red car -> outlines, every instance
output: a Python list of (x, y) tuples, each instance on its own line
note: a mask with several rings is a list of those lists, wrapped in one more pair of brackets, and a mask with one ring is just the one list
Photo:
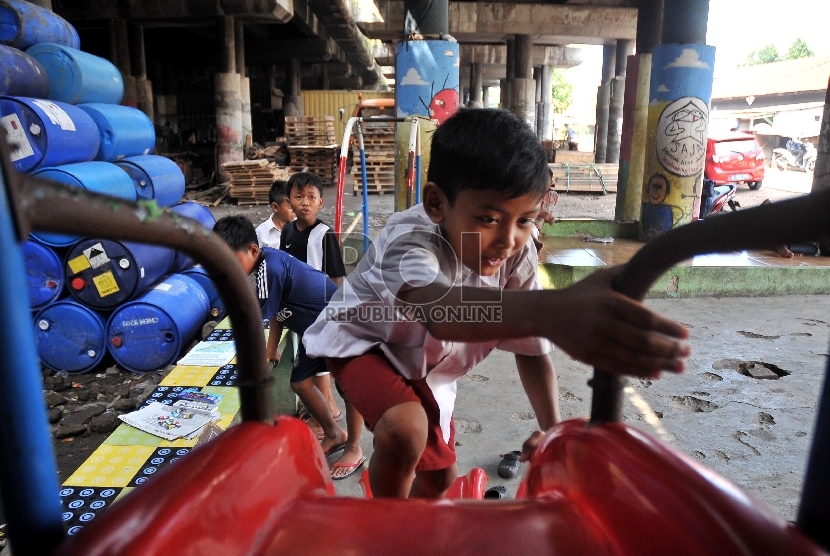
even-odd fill
[(705, 177), (718, 184), (745, 182), (751, 189), (759, 189), (764, 178), (765, 166), (765, 157), (761, 147), (754, 135), (738, 132), (729, 132), (724, 134), (713, 134), (708, 137), (706, 150)]

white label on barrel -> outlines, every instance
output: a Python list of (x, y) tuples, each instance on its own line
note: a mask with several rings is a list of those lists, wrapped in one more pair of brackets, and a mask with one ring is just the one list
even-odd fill
[(61, 127), (61, 129), (68, 131), (76, 131), (74, 123), (67, 113), (55, 103), (38, 99), (31, 102), (42, 109), (53, 125), (57, 125)]
[(85, 250), (83, 252), (90, 264), (91, 268), (99, 268), (110, 261), (101, 243), (97, 243)]
[(160, 283), (153, 289), (155, 289), (163, 291), (168, 291), (172, 288), (171, 284), (164, 283)]
[(18, 118), (17, 114), (11, 114), (0, 119), (0, 122), (6, 131), (7, 139), (14, 149), (10, 156), (12, 162), (35, 155), (25, 131)]

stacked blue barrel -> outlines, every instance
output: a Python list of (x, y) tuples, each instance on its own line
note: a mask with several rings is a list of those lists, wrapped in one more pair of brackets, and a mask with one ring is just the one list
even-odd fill
[[(16, 170), (75, 187), (128, 200), (153, 203), (212, 228), (215, 221), (209, 210), (198, 203), (182, 201), (186, 183), (180, 168), (170, 159), (152, 154), (155, 144), (155, 129), (149, 118), (138, 109), (121, 105), (124, 79), (110, 61), (80, 50), (79, 34), (70, 23), (48, 10), (22, 0), (3, 0), (0, 6), (0, 122), (12, 151), (12, 163)], [(135, 373), (152, 372), (175, 362), (206, 321), (221, 319), (225, 312), (213, 281), (188, 257), (167, 248), (122, 241), (40, 232), (34, 232), (23, 246), (37, 345), (42, 363), (50, 369), (72, 373), (87, 372), (105, 364), (107, 352), (123, 367)]]

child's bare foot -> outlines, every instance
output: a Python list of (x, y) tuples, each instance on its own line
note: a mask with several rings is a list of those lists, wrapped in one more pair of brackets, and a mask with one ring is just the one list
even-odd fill
[(356, 443), (347, 443), (341, 456), (332, 464), (331, 473), (332, 480), (339, 480), (344, 479), (359, 471), (365, 461), (360, 445)]
[(776, 253), (778, 255), (785, 258), (791, 258), (796, 255), (785, 245), (781, 245), (774, 250)]

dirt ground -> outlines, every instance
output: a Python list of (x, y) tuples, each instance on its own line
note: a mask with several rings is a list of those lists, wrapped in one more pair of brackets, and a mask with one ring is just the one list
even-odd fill
[[(44, 370), (44, 383), (61, 483), (65, 481), (118, 424), (117, 415), (133, 410), (164, 376), (163, 372), (134, 375), (114, 365), (85, 375), (67, 376)], [(789, 520), (794, 517), (795, 502), (800, 488), (800, 475), (793, 474), (799, 463), (787, 463), (789, 470), (762, 479), (736, 464), (758, 452), (754, 447), (748, 455), (720, 457), (727, 451), (715, 449), (710, 455), (704, 442), (700, 441), (700, 448), (689, 453), (711, 465), (733, 481), (753, 491)], [(755, 192), (741, 185), (736, 197), (742, 208), (756, 206), (766, 199), (776, 201), (808, 193), (811, 176), (795, 172), (776, 172), (769, 170), (763, 187)], [(554, 215), (558, 218), (613, 219), (616, 195), (562, 193)], [(584, 368), (571, 375), (580, 385), (567, 378), (561, 379), (567, 386), (562, 392), (564, 416), (584, 414), (583, 401), (590, 398), (584, 387)], [(693, 300), (694, 304), (715, 306), (726, 321), (733, 311), (764, 313), (770, 301), (758, 299)], [(393, 211), (393, 197), (389, 195), (370, 196), (370, 235), (375, 235)], [(807, 298), (796, 302), (792, 314), (784, 315), (791, 304), (786, 299), (773, 303), (781, 319), (789, 318), (795, 325), (810, 305), (828, 306), (825, 298)], [(268, 206), (250, 207), (223, 205), (213, 210), (217, 218), (229, 214), (247, 215), (255, 225), (269, 216)], [(657, 304), (660, 310), (686, 322), (695, 319), (688, 314), (692, 300), (681, 303), (662, 301)], [(811, 412), (804, 408), (797, 429), (787, 432), (795, 435), (800, 451), (806, 450)], [(350, 225), (361, 209), (362, 198), (348, 193), (344, 200), (344, 229)], [(333, 222), (334, 188), (325, 190), (321, 219)], [(808, 351), (826, 357), (826, 326), (821, 326), (815, 344), (809, 346)], [(344, 481), (337, 486), (340, 494), (358, 494), (357, 484), (347, 485)], [(470, 464), (495, 467), (498, 458), (488, 462), (477, 456), (471, 458)], [(751, 439), (738, 431), (736, 442), (749, 445)], [(748, 434), (770, 441), (770, 434), (750, 430)], [(371, 434), (363, 437), (364, 452), (371, 451)], [(713, 369), (700, 370), (703, 375), (715, 373), (718, 368), (715, 361), (708, 363)], [(565, 358), (560, 368), (579, 365)], [(682, 397), (670, 403), (682, 408)], [(466, 461), (463, 450), (459, 450), (459, 462)], [(466, 399), (461, 387), (458, 402)], [(502, 452), (517, 448), (501, 445)], [(811, 389), (815, 387), (816, 379), (810, 379)], [(776, 451), (777, 455), (786, 453), (786, 449)], [(700, 392), (696, 399), (709, 395)], [(5, 521), (0, 513), (0, 524)], [(766, 428), (762, 422), (759, 430)]]

